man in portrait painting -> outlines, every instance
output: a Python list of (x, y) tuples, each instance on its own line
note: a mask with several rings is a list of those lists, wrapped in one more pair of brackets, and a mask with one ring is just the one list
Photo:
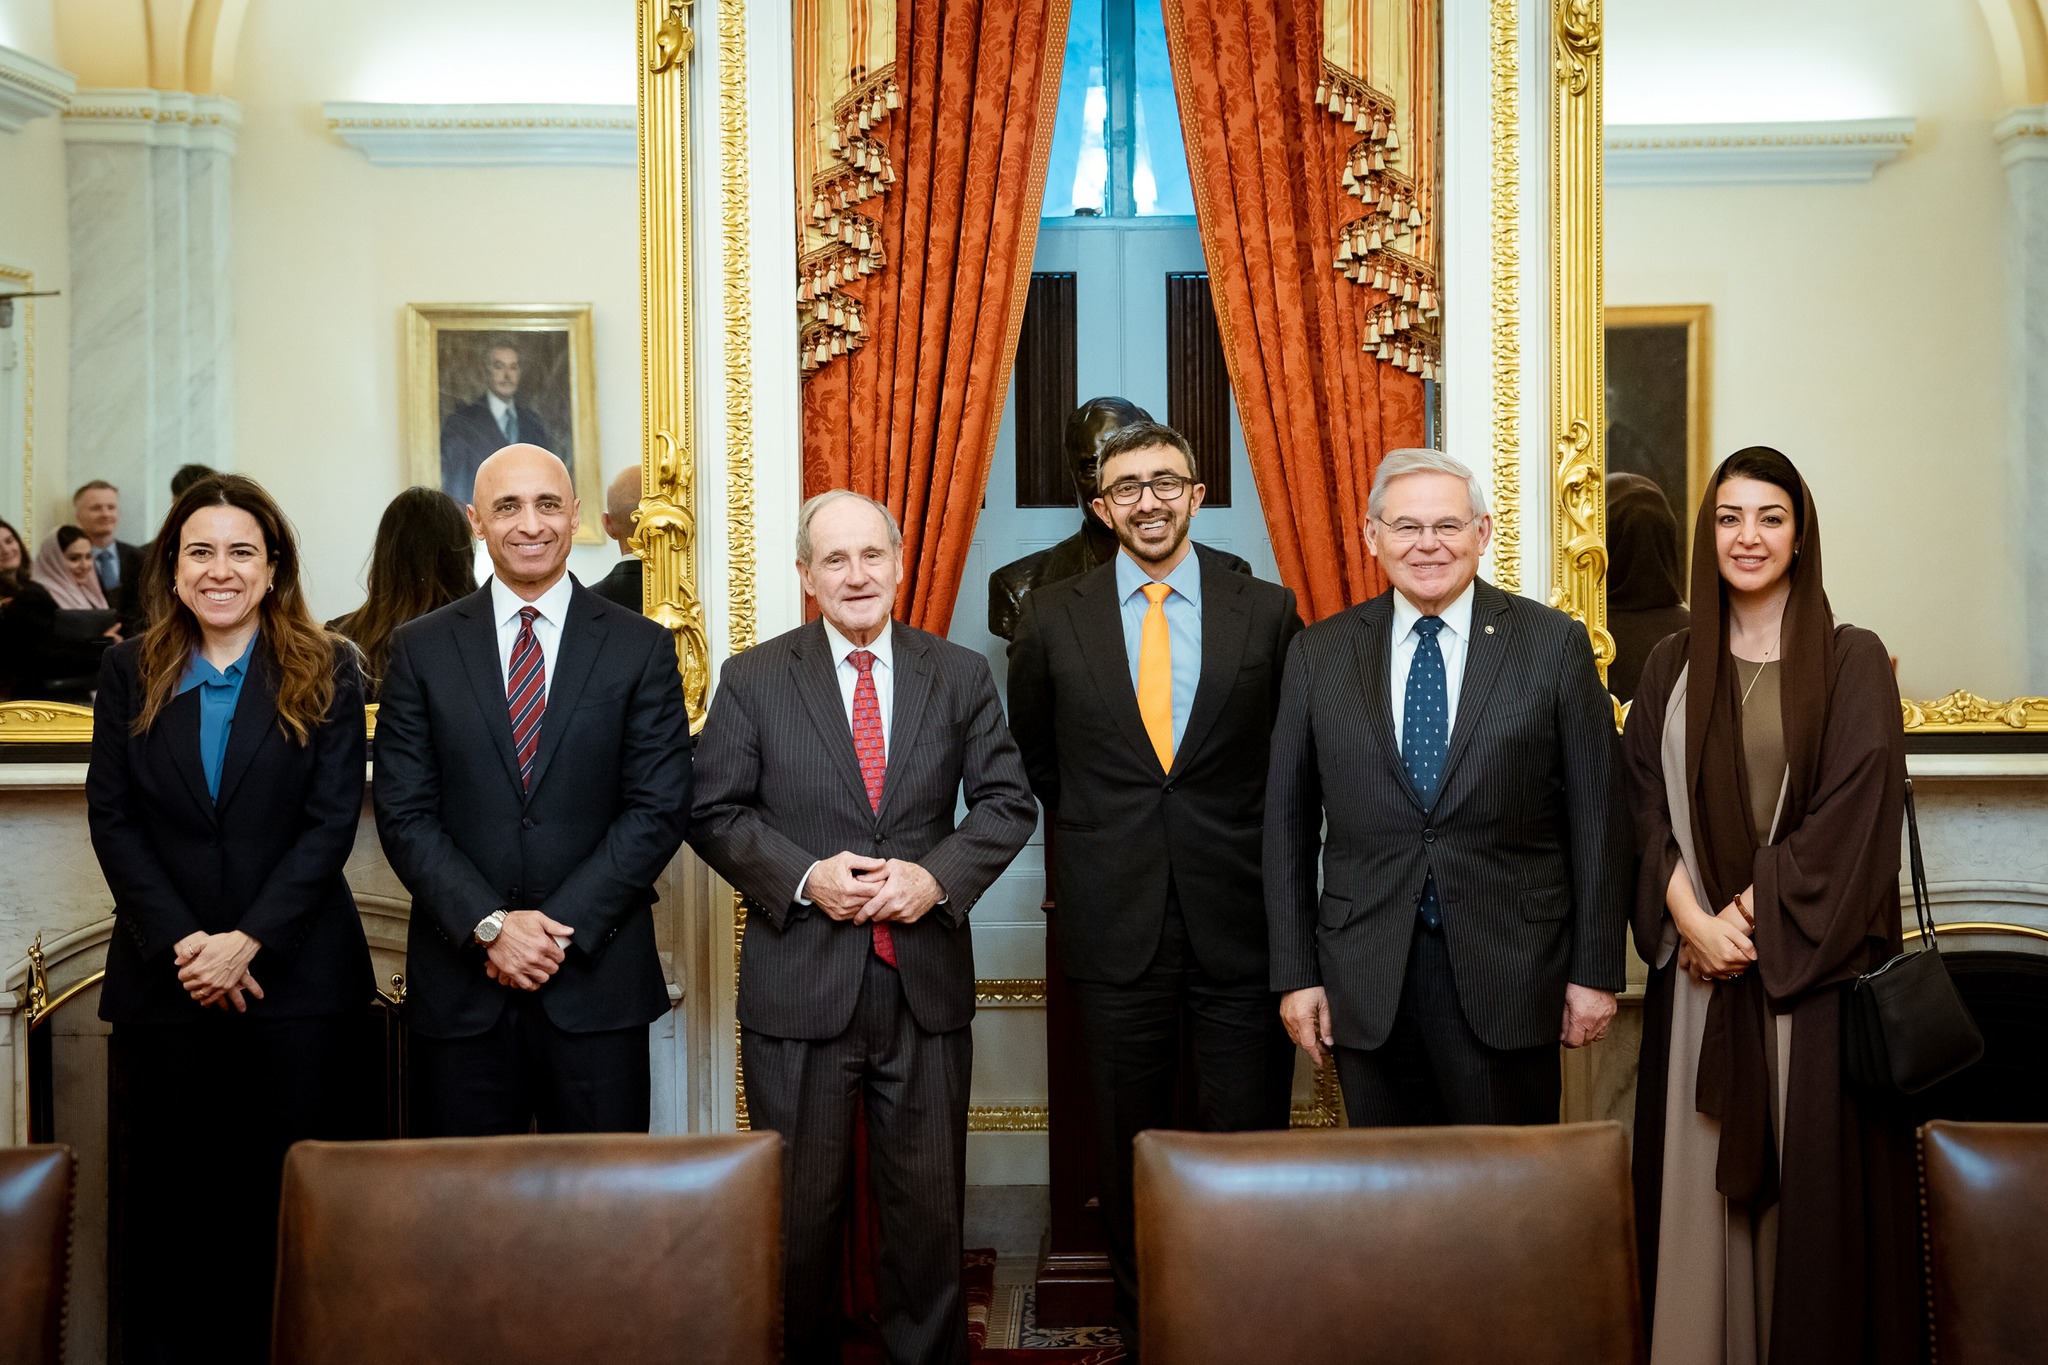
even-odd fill
[(491, 344), (482, 363), (486, 391), (475, 399), (457, 406), (444, 420), (440, 439), (442, 490), (466, 506), (471, 502), (475, 475), (483, 460), (499, 449), (514, 444), (536, 445), (559, 455), (567, 465), (570, 453), (558, 450), (544, 424), (531, 407), (519, 401), (522, 358), (519, 348), (508, 339)]

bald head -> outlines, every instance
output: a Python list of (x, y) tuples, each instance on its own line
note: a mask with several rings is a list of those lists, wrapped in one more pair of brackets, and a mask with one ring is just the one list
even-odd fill
[(602, 515), (603, 530), (606, 537), (618, 543), (622, 554), (631, 554), (628, 542), (633, 532), (633, 519), (642, 495), (642, 469), (636, 465), (621, 471), (608, 487), (605, 510)]
[(531, 602), (561, 579), (580, 513), (566, 465), (555, 455), (538, 446), (519, 444), (501, 448), (478, 467), (468, 514), (474, 533), (486, 542), (497, 579)]

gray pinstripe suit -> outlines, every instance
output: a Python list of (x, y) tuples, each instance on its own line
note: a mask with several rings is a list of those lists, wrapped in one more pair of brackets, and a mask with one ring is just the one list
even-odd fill
[[(1036, 811), (987, 666), (981, 656), (899, 623), (892, 626), (895, 676), (886, 779), (878, 812), (870, 809), (823, 626), (815, 621), (728, 660), (698, 745), (691, 845), (746, 898), (748, 914), (737, 996), (749, 1112), (755, 1126), (785, 1135), (785, 1346), (790, 1360), (838, 1360), (836, 1282), (855, 1099), (864, 1099), (883, 1242), (878, 1282), (890, 1360), (965, 1362), (967, 1350), (959, 1274), (975, 976), (968, 912), (1030, 837)], [(869, 926), (840, 922), (790, 899), (813, 862), (846, 851), (917, 862), (934, 876), (948, 899), (913, 924), (893, 926), (897, 970), (873, 956)], [(956, 828), (955, 813), (963, 791), (969, 811)]]
[[(1567, 615), (1479, 580), (1459, 704), (1435, 802), (1426, 808), (1402, 767), (1393, 729), (1390, 677), (1392, 591), (1305, 630), (1292, 645), (1273, 739), (1266, 808), (1264, 869), (1274, 988), (1285, 992), (1321, 984), (1327, 992), (1348, 1110), (1354, 1123), (1550, 1121), (1556, 1119), (1557, 1047), (1567, 982), (1615, 992), (1622, 988), (1630, 847), (1610, 698), (1599, 682), (1586, 632)], [(1419, 927), (1417, 900), (1433, 870), (1444, 910), (1441, 936)], [(1358, 1083), (1373, 1062), (1400, 1062), (1406, 1084)], [(1408, 1102), (1433, 1087), (1436, 1104)]]

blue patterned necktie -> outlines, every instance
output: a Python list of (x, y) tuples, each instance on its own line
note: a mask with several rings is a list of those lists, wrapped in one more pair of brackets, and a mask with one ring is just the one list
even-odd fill
[[(1437, 638), (1445, 622), (1438, 616), (1423, 616), (1413, 628), (1418, 636), (1406, 683), (1402, 735), (1402, 757), (1407, 773), (1426, 809), (1433, 805), (1438, 793), (1447, 747), (1448, 731), (1448, 702), (1445, 664)], [(1441, 928), (1441, 908), (1432, 871), (1418, 899), (1418, 914), (1431, 929)]]
[(501, 428), (508, 444), (517, 444), (519, 439), (518, 433), (519, 429), (516, 408), (508, 406), (501, 424)]

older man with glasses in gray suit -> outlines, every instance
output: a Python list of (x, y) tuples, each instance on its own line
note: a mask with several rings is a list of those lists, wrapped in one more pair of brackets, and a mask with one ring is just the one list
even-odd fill
[(902, 570), (902, 534), (882, 503), (840, 489), (811, 498), (798, 513), (797, 570), (822, 617), (728, 660), (699, 744), (691, 845), (746, 898), (747, 918), (737, 1001), (748, 1112), (753, 1126), (784, 1135), (785, 1351), (793, 1363), (840, 1359), (836, 1294), (855, 1105), (864, 1102), (882, 1234), (878, 1284), (888, 1360), (962, 1365), (969, 1358), (960, 1253), (975, 977), (968, 912), (1031, 836), (1036, 810), (987, 665), (982, 656), (890, 619)]
[(1561, 1087), (1558, 1044), (1575, 1048), (1604, 1036), (1624, 982), (1623, 947), (1631, 857), (1613, 712), (1583, 627), (1565, 614), (1476, 577), (1492, 528), (1483, 487), (1464, 463), (1435, 451), (1398, 450), (1385, 457), (1370, 493), (1365, 541), (1393, 584), (1386, 593), (1307, 629), (1292, 644), (1271, 750), (1263, 850), (1273, 981), (1290, 1035), (1318, 1063), (1333, 1050), (1349, 1118), (1357, 1126), (1544, 1123), (1557, 1120)]

